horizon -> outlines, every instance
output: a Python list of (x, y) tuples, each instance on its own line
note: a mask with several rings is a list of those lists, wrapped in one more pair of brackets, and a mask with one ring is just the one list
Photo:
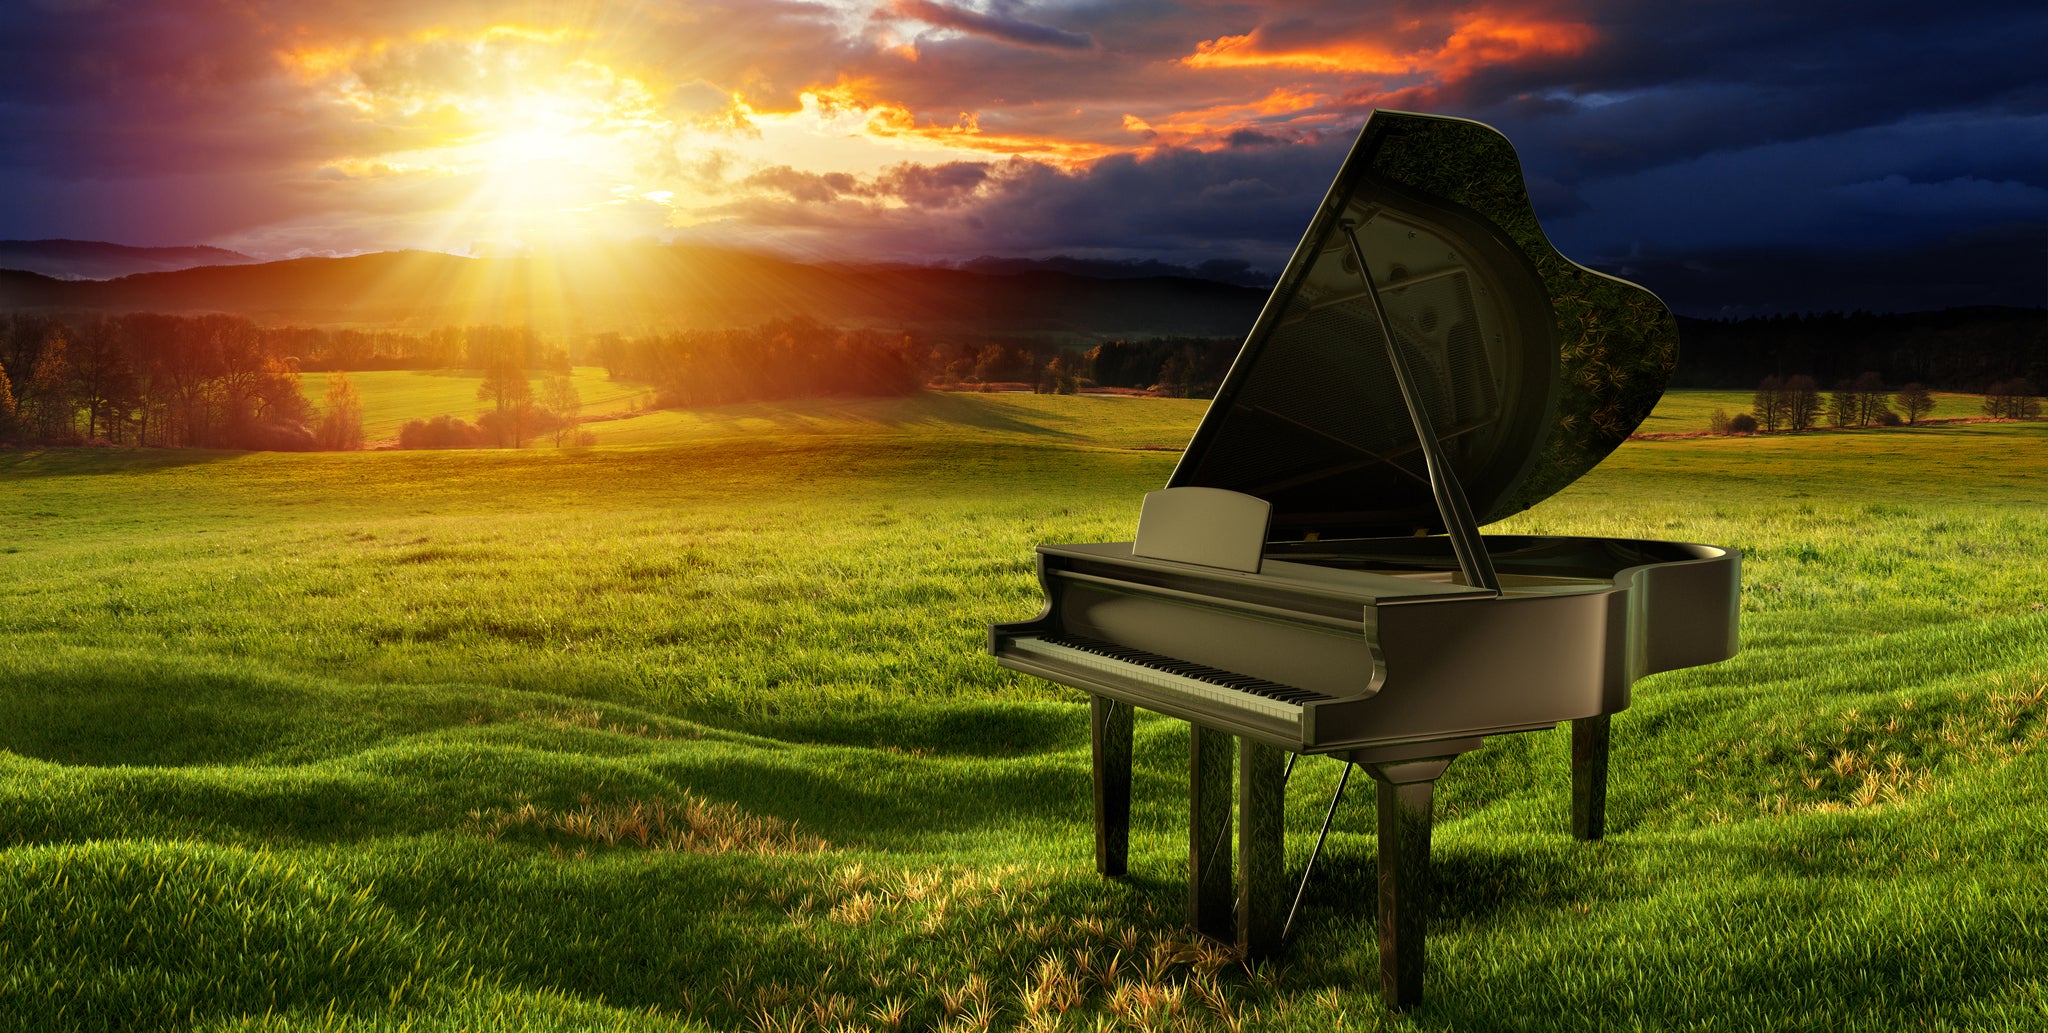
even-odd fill
[(226, 13), (149, 0), (107, 19), (100, 0), (45, 0), (0, 14), (0, 95), (10, 130), (0, 148), (0, 238), (101, 241), (139, 247), (215, 246), (265, 260), (417, 249), (464, 255), (637, 242), (746, 248), (794, 261), (958, 267), (981, 258), (1280, 268), (1369, 109), (1404, 108), (1474, 118), (1500, 128), (1519, 149), (1530, 196), (1550, 238), (1574, 261), (1642, 283), (1691, 316), (2044, 304), (2048, 297), (2048, 106), (2028, 56), (2048, 46), (2048, 14), (2016, 4), (1788, 12), (1760, 5), (1719, 11), (1713, 21), (1585, 3), (1499, 3), (1450, 9), (1302, 4), (1128, 10), (1112, 5), (1013, 2), (525, 3), (479, 8), (436, 0), (400, 6), (362, 0), (310, 13), (266, 0)]

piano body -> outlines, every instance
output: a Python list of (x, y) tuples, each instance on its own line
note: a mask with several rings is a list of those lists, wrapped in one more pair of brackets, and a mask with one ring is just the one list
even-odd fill
[[(1453, 760), (1493, 735), (1572, 724), (1573, 834), (1588, 840), (1603, 835), (1609, 724), (1641, 675), (1722, 660), (1736, 652), (1740, 555), (1719, 546), (1633, 539), (1479, 534), (1478, 526), (1530, 507), (1590, 470), (1638, 425), (1659, 399), (1676, 355), (1675, 319), (1649, 291), (1570, 263), (1538, 229), (1511, 146), (1491, 127), (1463, 120), (1379, 110), (1368, 120), (1166, 487), (1145, 497), (1134, 542), (1040, 546), (1037, 559), (1047, 606), (1035, 619), (992, 626), (989, 646), (999, 664), (1091, 693), (1097, 868), (1106, 877), (1126, 871), (1133, 707), (1190, 721), (1190, 924), (1258, 955), (1278, 950), (1292, 916), (1283, 869), (1283, 799), (1290, 754), (1333, 754), (1361, 767), (1376, 783), (1381, 994), (1397, 1010), (1421, 1000), (1433, 783)], [(1232, 883), (1232, 795), (1237, 799), (1236, 885)]]

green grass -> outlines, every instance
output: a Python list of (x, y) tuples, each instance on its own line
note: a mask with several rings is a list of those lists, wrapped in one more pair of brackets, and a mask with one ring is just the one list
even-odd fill
[[(395, 438), (404, 422), (447, 414), (471, 421), (487, 406), (476, 397), (481, 378), (480, 371), (464, 370), (397, 371), (357, 371), (346, 373), (363, 402), (364, 439), (372, 443)], [(644, 384), (609, 380), (600, 367), (576, 367), (572, 372), (585, 417), (621, 415), (646, 402), (651, 390)], [(318, 410), (324, 405), (329, 374), (323, 371), (301, 374), (300, 391)], [(537, 398), (541, 381), (537, 374), (533, 379)]]
[[(1494, 530), (1693, 539), (1745, 550), (1744, 652), (1728, 663), (1646, 679), (1617, 723), (1608, 840), (1570, 841), (1565, 733), (1502, 736), (1456, 762), (1440, 784), (1434, 858), (1440, 889), (1424, 1008), (1391, 1020), (1377, 1006), (1370, 802), (1348, 796), (1286, 957), (1250, 968), (1177, 932), (1185, 871), (1185, 726), (1149, 717), (1138, 725), (1132, 878), (1108, 883), (1092, 876), (1085, 709), (1074, 692), (997, 669), (984, 655), (986, 624), (1037, 612), (1032, 545), (1128, 537), (1141, 493), (1162, 484), (1202, 405), (1144, 400), (947, 395), (656, 414), (592, 426), (634, 432), (592, 449), (297, 455), (85, 450), (0, 455), (0, 1029), (890, 1029), (1018, 1027), (1059, 1015), (1061, 1028), (1452, 1029), (2037, 1029), (2048, 1023), (2048, 814), (2036, 789), (2048, 775), (2047, 424), (1981, 424), (1835, 435), (1633, 441), (1569, 491)], [(1304, 761), (1289, 799), (1290, 863), (1299, 868), (1341, 765)]]

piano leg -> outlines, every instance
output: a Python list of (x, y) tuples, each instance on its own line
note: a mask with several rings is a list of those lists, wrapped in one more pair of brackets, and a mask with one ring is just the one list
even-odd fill
[(1423, 983), (1426, 927), (1431, 895), (1429, 860), (1434, 781), (1448, 765), (1450, 757), (1400, 762), (1363, 765), (1376, 781), (1379, 892), (1378, 923), (1382, 998), (1391, 1010), (1404, 1010), (1420, 1003)]
[(1133, 708), (1100, 695), (1091, 697), (1091, 736), (1092, 742), (1096, 865), (1101, 876), (1114, 878), (1125, 876), (1127, 869), (1130, 804), (1132, 774)]
[(1585, 841), (1598, 840), (1604, 836), (1604, 818), (1609, 749), (1610, 714), (1573, 720), (1571, 752), (1573, 793), (1572, 800), (1572, 832), (1575, 838)]
[(1232, 778), (1236, 752), (1234, 736), (1190, 723), (1190, 892), (1188, 922), (1196, 931), (1227, 942), (1232, 936), (1232, 863), (1229, 836), (1232, 813)]
[(1287, 902), (1284, 866), (1284, 837), (1285, 751), (1246, 738), (1239, 744), (1239, 865), (1241, 885), (1237, 917), (1238, 946), (1250, 957), (1263, 957), (1279, 951)]

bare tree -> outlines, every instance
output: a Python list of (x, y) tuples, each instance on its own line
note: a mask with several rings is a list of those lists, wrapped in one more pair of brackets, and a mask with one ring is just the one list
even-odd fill
[(345, 372), (335, 371), (329, 375), (324, 398), (324, 409), (316, 435), (317, 446), (324, 450), (355, 450), (363, 447), (362, 404), (359, 394)]
[(1800, 374), (1787, 379), (1784, 386), (1786, 423), (1792, 430), (1801, 431), (1811, 429), (1820, 415), (1821, 399), (1817, 384), (1811, 376)]
[(1853, 380), (1844, 379), (1837, 382), (1828, 399), (1826, 414), (1831, 424), (1838, 428), (1846, 428), (1856, 423), (1857, 399)]
[(136, 381), (123, 350), (121, 338), (114, 323), (104, 319), (93, 319), (74, 326), (72, 346), (69, 350), (75, 402), (84, 409), (86, 416), (86, 438), (91, 439), (105, 437), (119, 442), (126, 418), (139, 404)]
[(1760, 382), (1753, 398), (1753, 412), (1760, 426), (1767, 431), (1775, 431), (1784, 421), (1786, 413), (1786, 402), (1784, 385), (1776, 375), (1768, 375)]
[(544, 380), (542, 390), (542, 405), (549, 411), (553, 429), (553, 442), (560, 448), (565, 438), (573, 435), (578, 424), (581, 405), (580, 394), (570, 374), (551, 374)]
[(1918, 418), (1932, 411), (1936, 403), (1930, 392), (1919, 382), (1911, 382), (1902, 386), (1894, 395), (1894, 402), (1902, 412), (1909, 426), (1916, 423)]
[(1866, 371), (1857, 377), (1853, 385), (1856, 396), (1857, 425), (1862, 426), (1871, 426), (1881, 422), (1885, 414), (1889, 413), (1888, 394), (1884, 387), (1881, 375), (1874, 371)]
[(2031, 419), (2039, 416), (2041, 411), (2039, 399), (2035, 395), (2035, 388), (2030, 382), (2020, 378), (1990, 384), (1984, 397), (1983, 410), (1995, 418), (2018, 419)]
[(477, 399), (491, 403), (492, 408), (478, 423), (487, 425), (499, 447), (522, 447), (530, 424), (533, 407), (532, 388), (526, 373), (524, 349), (510, 341), (492, 340), (489, 346), (479, 349), (477, 342), (472, 342), (472, 359), (483, 367), (483, 378), (477, 390)]

